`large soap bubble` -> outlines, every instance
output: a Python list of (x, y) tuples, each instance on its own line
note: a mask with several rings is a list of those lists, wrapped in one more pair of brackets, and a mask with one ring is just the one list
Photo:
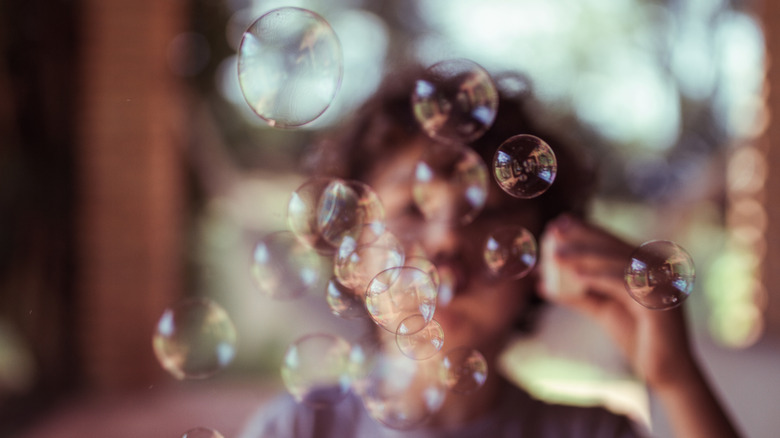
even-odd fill
[(213, 375), (231, 363), (236, 353), (237, 339), (237, 332), (228, 314), (221, 306), (206, 298), (184, 300), (166, 309), (158, 322), (153, 338), (153, 348), (156, 356), (162, 367), (177, 379), (203, 379)]
[(331, 104), (341, 84), (343, 65), (341, 45), (335, 33), (325, 19), (310, 10), (292, 7), (283, 7), (266, 13), (251, 24), (244, 34), (238, 52), (238, 74), (240, 87), (248, 104), (257, 115), (274, 127), (294, 127), (306, 124), (318, 118)]
[(482, 136), (494, 122), (498, 107), (498, 92), (489, 74), (478, 64), (466, 59), (444, 60), (428, 68), (423, 77), (417, 80), (411, 101), (414, 115), (424, 131), (432, 138), (449, 142), (470, 142)]
[(691, 294), (695, 280), (695, 271), (692, 259), (686, 251), (674, 242), (662, 240), (657, 240), (644, 243), (633, 252), (630, 263), (625, 272), (625, 279), (628, 291), (631, 297), (640, 304), (648, 308), (659, 310), (672, 308), (680, 305)]

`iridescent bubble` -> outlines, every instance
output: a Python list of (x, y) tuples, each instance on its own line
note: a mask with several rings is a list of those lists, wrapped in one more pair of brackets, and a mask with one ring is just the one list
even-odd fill
[(416, 164), (412, 189), (413, 199), (426, 220), (432, 221), (465, 224), (470, 223), (483, 208), (487, 199), (489, 183), (487, 166), (478, 154), (468, 147), (461, 144), (431, 144)]
[(401, 322), (412, 315), (421, 314), (426, 322), (430, 322), (435, 310), (437, 295), (437, 289), (428, 274), (416, 268), (404, 266), (400, 266), (385, 270), (376, 275), (370, 282), (366, 290), (366, 307), (370, 316), (379, 326), (392, 333), (396, 333)]
[(332, 253), (334, 249), (332, 244), (323, 238), (319, 230), (317, 213), (320, 200), (325, 190), (335, 180), (331, 178), (316, 177), (306, 181), (292, 193), (288, 205), (288, 225), (291, 231), (306, 245), (322, 253)]
[(419, 361), (400, 355), (382, 354), (374, 358), (365, 376), (354, 384), (355, 390), (362, 400), (367, 412), (372, 418), (390, 428), (404, 430), (420, 426), (441, 408), (446, 395), (446, 390), (437, 376), (439, 361), (431, 359)]
[(419, 314), (415, 314), (408, 317), (401, 321), (396, 332), (396, 343), (402, 354), (412, 359), (419, 360), (427, 359), (433, 356), (441, 350), (444, 344), (444, 333), (440, 324), (435, 320), (425, 321), (425, 317)]
[(334, 180), (325, 189), (319, 201), (317, 216), (317, 222), (318, 228), (323, 238), (334, 246), (338, 246), (344, 238), (348, 236), (366, 243), (376, 240), (385, 231), (385, 215), (384, 208), (379, 198), (369, 186), (359, 181), (352, 180), (348, 181)]
[(343, 65), (341, 45), (335, 33), (325, 19), (310, 10), (291, 7), (283, 7), (266, 13), (251, 24), (244, 34), (238, 52), (238, 76), (241, 89), (247, 102), (254, 112), (272, 126), (285, 128), (303, 125), (316, 119), (326, 110), (333, 100), (341, 84)]
[(630, 263), (625, 272), (625, 279), (629, 295), (640, 304), (648, 308), (658, 310), (674, 308), (680, 305), (691, 294), (695, 280), (695, 268), (691, 257), (685, 250), (674, 242), (662, 240), (656, 240), (644, 243), (635, 250), (631, 257)]
[(467, 143), (475, 140), (484, 134), (494, 122), (498, 107), (498, 93), (494, 83), (487, 71), (476, 63), (463, 59), (441, 61), (428, 68), (422, 78), (417, 80), (411, 99), (413, 113), (424, 131), (433, 139)]
[(364, 294), (362, 291), (359, 293), (341, 284), (335, 276), (329, 282), (326, 291), (326, 300), (332, 313), (337, 316), (346, 319), (354, 319), (364, 317), (367, 315), (365, 307)]
[(497, 183), (505, 192), (514, 197), (526, 199), (533, 198), (542, 194), (553, 184), (557, 173), (557, 163), (555, 155), (550, 146), (544, 141), (535, 136), (523, 134), (511, 137), (499, 146), (494, 156), (493, 163), (494, 176)]
[(404, 265), (405, 255), (403, 246), (392, 233), (386, 231), (374, 241), (366, 243), (361, 240), (355, 240), (349, 236), (343, 240), (336, 254), (334, 262), (334, 274), (341, 284), (359, 293), (363, 297), (370, 281), (379, 273), (387, 269)]
[(407, 256), (403, 265), (417, 268), (428, 274), (431, 278), (434, 285), (437, 289), (439, 288), (440, 278), (437, 267), (427, 258), (422, 256)]
[(441, 363), (442, 369), (442, 376), (445, 386), (451, 391), (462, 394), (467, 394), (472, 393), (482, 387), (487, 379), (488, 367), (487, 362), (483, 355), (477, 350), (467, 347), (458, 347), (448, 351), (445, 355)]
[(206, 298), (184, 300), (166, 309), (159, 320), (152, 341), (155, 354), (162, 367), (177, 379), (202, 379), (210, 377), (230, 364), (236, 354), (237, 338), (236, 330), (226, 311), (216, 303)]
[(348, 236), (366, 242), (374, 240), (385, 231), (385, 218), (384, 207), (375, 192), (367, 185), (362, 182), (316, 177), (307, 181), (292, 193), (288, 206), (288, 223), (290, 228), (303, 243), (322, 253), (332, 253), (344, 238)]
[(251, 273), (253, 282), (260, 292), (269, 297), (281, 300), (295, 299), (307, 293), (320, 282), (324, 268), (324, 260), (315, 252), (301, 243), (291, 232), (285, 231), (270, 234), (261, 240), (255, 245), (252, 256)]
[(347, 341), (340, 337), (328, 334), (313, 334), (302, 337), (289, 346), (284, 356), (281, 372), (284, 384), (291, 395), (298, 401), (313, 407), (322, 407), (332, 405), (343, 399), (347, 394), (352, 383), (351, 346)]
[(498, 278), (518, 279), (527, 275), (535, 266), (537, 259), (537, 245), (535, 237), (525, 228), (517, 226), (501, 228), (489, 234), (483, 250), (484, 260), (490, 272)]
[(201, 427), (196, 427), (198, 428), (191, 429), (184, 433), (181, 438), (224, 438), (222, 434), (215, 430), (209, 428)]

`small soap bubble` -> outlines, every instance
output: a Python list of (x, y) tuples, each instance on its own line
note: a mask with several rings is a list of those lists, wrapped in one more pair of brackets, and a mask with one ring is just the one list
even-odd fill
[(449, 142), (457, 142), (468, 143), (482, 136), (494, 122), (498, 107), (498, 94), (495, 84), (486, 70), (472, 61), (463, 59), (441, 61), (428, 68), (415, 85), (411, 100), (413, 112), (422, 129), (432, 138)]
[(337, 36), (326, 20), (312, 11), (293, 7), (283, 7), (266, 13), (251, 24), (244, 34), (238, 52), (238, 75), (240, 87), (247, 102), (254, 112), (271, 126), (284, 128), (300, 126), (317, 119), (331, 104), (341, 84), (343, 65), (342, 49)]
[(333, 405), (343, 399), (350, 389), (353, 377), (351, 359), (352, 348), (348, 342), (341, 337), (329, 334), (318, 333), (304, 336), (291, 344), (285, 353), (281, 370), (283, 381), (288, 391), (297, 401), (316, 408)]
[(446, 395), (446, 389), (437, 377), (439, 362), (433, 359), (423, 360), (414, 360), (399, 354), (380, 354), (372, 360), (365, 376), (354, 384), (356, 393), (360, 396), (368, 413), (372, 418), (390, 428), (402, 430), (412, 429), (421, 425), (431, 418), (431, 416), (440, 410)]
[(625, 272), (625, 279), (628, 292), (631, 297), (640, 304), (648, 308), (656, 310), (670, 309), (678, 306), (691, 294), (695, 280), (695, 270), (693, 260), (685, 250), (674, 242), (662, 240), (657, 240), (644, 243), (637, 248), (631, 256), (630, 263)]
[(301, 243), (291, 232), (285, 231), (272, 233), (265, 237), (256, 244), (253, 250), (251, 266), (251, 277), (254, 284), (261, 293), (273, 299), (288, 300), (297, 298), (307, 293), (320, 283), (324, 269), (324, 261), (321, 256)]
[(511, 137), (499, 146), (494, 156), (493, 163), (494, 177), (498, 184), (506, 193), (517, 198), (528, 199), (536, 197), (545, 192), (554, 182), (557, 172), (557, 160), (551, 147), (544, 141), (532, 135), (523, 134)]
[(356, 180), (344, 181), (338, 179), (331, 182), (325, 189), (319, 201), (317, 213), (317, 226), (323, 238), (334, 246), (338, 246), (344, 238), (348, 236), (366, 243), (376, 240), (385, 230), (385, 215), (384, 208), (379, 198), (370, 186)]
[(236, 329), (226, 311), (216, 303), (206, 298), (184, 300), (166, 309), (159, 320), (152, 341), (155, 354), (162, 367), (177, 379), (202, 379), (210, 377), (230, 364), (236, 354), (237, 340)]
[(404, 265), (405, 255), (404, 248), (397, 238), (390, 231), (386, 231), (375, 240), (366, 243), (362, 240), (356, 240), (349, 236), (344, 238), (335, 256), (334, 265), (334, 275), (342, 285), (355, 291), (364, 297), (366, 289), (370, 281), (379, 273), (387, 269)]
[(396, 343), (402, 354), (412, 359), (419, 360), (427, 359), (433, 356), (441, 350), (444, 344), (444, 333), (440, 324), (435, 320), (425, 321), (425, 317), (419, 314), (415, 314), (404, 319), (399, 325), (396, 334)]
[(358, 181), (316, 177), (307, 181), (292, 193), (288, 205), (288, 225), (292, 232), (306, 245), (324, 254), (333, 253), (343, 239), (348, 236), (366, 242), (374, 240), (385, 231), (385, 215), (383, 205), (371, 187)]
[(341, 284), (334, 275), (329, 282), (326, 289), (326, 301), (333, 314), (344, 319), (355, 319), (367, 316), (364, 298), (364, 293), (359, 293)]
[(483, 250), (484, 260), (490, 272), (498, 278), (517, 279), (524, 277), (533, 269), (537, 261), (537, 242), (532, 233), (522, 227), (513, 226), (501, 228), (489, 234)]
[(487, 378), (488, 368), (487, 362), (483, 355), (477, 350), (467, 347), (458, 347), (448, 351), (445, 355), (441, 363), (442, 369), (442, 377), (446, 387), (450, 390), (457, 393), (466, 394), (472, 393), (481, 388), (484, 384)]
[(370, 282), (367, 288), (365, 297), (366, 307), (370, 316), (379, 326), (392, 333), (396, 333), (401, 322), (412, 315), (421, 315), (426, 323), (431, 321), (435, 310), (437, 295), (437, 290), (428, 274), (417, 268), (403, 266), (388, 269), (379, 273)]
[(189, 430), (183, 434), (181, 438), (224, 438), (222, 434), (215, 430), (208, 428), (202, 427), (198, 427)]
[(487, 166), (479, 155), (470, 148), (461, 144), (432, 144), (423, 154), (415, 166), (412, 190), (414, 202), (427, 221), (455, 223), (464, 225), (471, 222), (482, 210), (487, 200), (489, 181)]

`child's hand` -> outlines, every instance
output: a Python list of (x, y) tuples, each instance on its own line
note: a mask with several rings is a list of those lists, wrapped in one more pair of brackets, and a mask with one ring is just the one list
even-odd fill
[(661, 311), (647, 309), (633, 300), (627, 292), (624, 281), (624, 272), (634, 247), (603, 230), (564, 215), (549, 225), (541, 239), (541, 255), (539, 292), (549, 300), (573, 308), (595, 319), (613, 338), (624, 353), (638, 375), (657, 391), (685, 382), (696, 370), (687, 336), (683, 310), (679, 308)]

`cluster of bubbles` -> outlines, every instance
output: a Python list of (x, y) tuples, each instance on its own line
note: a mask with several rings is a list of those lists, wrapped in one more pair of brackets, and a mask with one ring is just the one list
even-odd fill
[[(386, 226), (385, 210), (379, 196), (365, 183), (337, 178), (314, 177), (292, 192), (288, 206), (288, 229), (269, 234), (254, 245), (251, 260), (251, 278), (259, 292), (272, 299), (291, 300), (309, 294), (329, 274), (324, 297), (333, 314), (344, 319), (366, 319), (394, 337), (396, 349), (382, 351), (351, 343), (338, 336), (321, 333), (309, 334), (291, 343), (283, 358), (281, 372), (285, 386), (297, 401), (315, 407), (333, 405), (353, 390), (373, 418), (391, 428), (406, 429), (422, 424), (441, 407), (447, 393), (468, 394), (480, 389), (488, 377), (486, 357), (470, 346), (455, 345), (445, 350), (445, 332), (435, 317), (436, 306), (446, 306), (459, 288), (456, 273), (448, 266), (437, 267), (419, 246), (408, 248)], [(498, 111), (498, 92), (490, 75), (473, 61), (458, 59), (439, 62), (427, 69), (411, 91), (410, 107), (420, 126), (434, 142), (417, 161), (412, 173), (412, 198), (427, 222), (450, 225), (467, 225), (477, 217), (487, 202), (490, 178), (487, 163), (468, 145), (489, 130)], [(319, 117), (329, 106), (341, 84), (342, 56), (338, 38), (323, 17), (305, 9), (286, 7), (266, 12), (246, 30), (239, 51), (238, 75), (245, 98), (256, 114), (277, 129), (301, 126)], [(177, 379), (199, 379), (211, 376), (231, 363), (236, 351), (236, 329), (224, 309), (207, 298), (185, 300), (165, 310), (153, 336), (153, 347), (161, 366)], [(638, 247), (624, 276), (629, 294), (642, 305), (656, 310), (679, 305), (691, 293), (694, 277), (690, 256), (673, 242), (655, 241)], [(492, 165), (493, 178), (501, 189), (515, 198), (528, 199), (542, 195), (554, 182), (557, 171), (556, 155), (546, 141), (528, 134), (517, 134), (497, 146)], [(495, 278), (522, 279), (536, 266), (538, 249), (533, 233), (513, 224), (490, 231), (481, 253), (484, 269)], [(199, 427), (185, 433), (185, 437), (218, 437), (220, 433)]]

